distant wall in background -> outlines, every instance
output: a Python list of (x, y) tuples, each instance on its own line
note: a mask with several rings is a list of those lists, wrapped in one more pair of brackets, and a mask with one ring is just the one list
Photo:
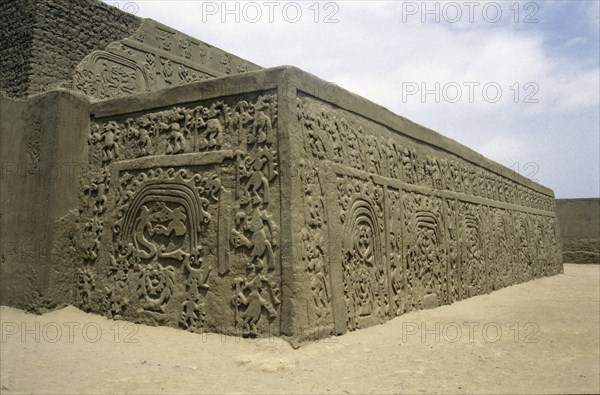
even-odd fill
[(557, 212), (563, 245), (563, 261), (566, 263), (600, 263), (600, 198), (590, 198), (588, 199), (557, 199)]

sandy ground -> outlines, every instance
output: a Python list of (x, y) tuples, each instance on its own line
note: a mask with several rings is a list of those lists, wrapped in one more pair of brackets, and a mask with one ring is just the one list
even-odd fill
[(2, 333), (0, 376), (2, 393), (274, 393), (600, 393), (600, 265), (565, 265), (565, 274), (511, 287), (433, 310), (410, 313), (382, 325), (305, 345), (296, 351), (279, 339), (248, 340), (211, 334), (196, 335), (175, 329), (128, 324), (85, 313), (71, 307), (39, 316), (2, 306), (0, 313)]

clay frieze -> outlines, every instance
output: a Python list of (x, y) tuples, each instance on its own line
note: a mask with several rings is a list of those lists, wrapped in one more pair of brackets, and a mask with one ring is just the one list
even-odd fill
[[(560, 271), (553, 199), (512, 180), (453, 156), (416, 143), (399, 134), (309, 98), (298, 98), (295, 117), (302, 126), (304, 155), (301, 176), (304, 190), (303, 203), (305, 217), (303, 261), (316, 264), (306, 267), (308, 289), (306, 322), (319, 323), (310, 315), (329, 307), (336, 318), (338, 331), (353, 330), (380, 323), (412, 310), (432, 308)], [(323, 274), (340, 272), (341, 288), (332, 282), (332, 296), (324, 292), (328, 283), (319, 281)], [(319, 177), (338, 180), (335, 186), (320, 189)], [(327, 260), (334, 252), (337, 259)], [(341, 247), (341, 255), (335, 252)]]
[(279, 219), (277, 136), (277, 100), (275, 95), (263, 95), (233, 102), (217, 101), (205, 105), (177, 107), (132, 117), (120, 117), (92, 123), (88, 139), (89, 157), (88, 169), (82, 177), (80, 193), (80, 230), (75, 239), (81, 261), (78, 284), (83, 309), (104, 313), (110, 317), (179, 327), (194, 332), (202, 332), (210, 328), (246, 336), (254, 336), (278, 327), (277, 322), (280, 316)]
[(151, 20), (146, 19), (133, 36), (110, 44), (106, 49), (92, 52), (77, 66), (73, 74), (73, 88), (95, 100), (103, 100), (121, 97), (223, 76), (261, 69), (259, 66)]

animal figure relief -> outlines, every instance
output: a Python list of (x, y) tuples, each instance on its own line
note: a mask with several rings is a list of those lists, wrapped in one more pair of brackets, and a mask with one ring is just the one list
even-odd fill
[(80, 305), (82, 309), (87, 312), (91, 311), (92, 303), (92, 295), (95, 289), (95, 274), (90, 267), (86, 267), (78, 269), (78, 286), (80, 294)]
[(202, 308), (206, 305), (196, 300), (187, 300), (182, 303), (182, 311), (179, 323), (182, 328), (189, 331), (199, 333), (203, 332), (204, 323), (206, 319), (206, 314)]
[[(163, 258), (170, 258), (181, 261), (190, 254), (183, 252), (183, 245), (185, 240), (180, 240), (187, 235), (187, 216), (183, 207), (179, 206), (172, 209), (167, 206), (164, 202), (156, 202), (149, 209), (147, 205), (142, 206), (138, 216), (134, 224), (134, 246), (136, 247), (138, 256), (143, 259), (152, 259), (156, 256)], [(166, 236), (167, 241), (159, 241), (155, 236)], [(175, 239), (170, 237), (174, 235)]]
[(125, 122), (126, 128), (126, 134), (129, 140), (136, 141), (136, 145), (139, 152), (139, 156), (148, 156), (148, 150), (151, 145), (151, 131), (147, 129), (152, 125), (150, 120), (146, 117), (142, 117), (139, 121), (139, 129), (135, 127), (137, 126), (133, 118), (130, 118)]
[(272, 149), (260, 147), (253, 155), (246, 155), (240, 152), (237, 153), (238, 157), (238, 176), (244, 184), (243, 194), (245, 195), (240, 197), (240, 203), (243, 205), (249, 204), (256, 205), (270, 203), (270, 182), (276, 177), (277, 173), (275, 169), (276, 165), (276, 154)]

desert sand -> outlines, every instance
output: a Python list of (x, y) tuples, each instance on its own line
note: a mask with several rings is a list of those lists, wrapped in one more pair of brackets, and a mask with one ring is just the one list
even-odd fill
[(286, 342), (276, 338), (253, 340), (209, 334), (200, 335), (163, 327), (151, 327), (110, 320), (69, 307), (38, 316), (1, 306), (0, 315), (2, 332), (0, 376), (2, 393), (45, 393), (62, 394), (115, 393), (145, 394), (156, 393), (443, 393), (600, 393), (600, 265), (566, 265), (564, 274), (536, 280), (432, 310), (413, 312), (378, 326), (302, 345), (299, 349), (294, 349)]

